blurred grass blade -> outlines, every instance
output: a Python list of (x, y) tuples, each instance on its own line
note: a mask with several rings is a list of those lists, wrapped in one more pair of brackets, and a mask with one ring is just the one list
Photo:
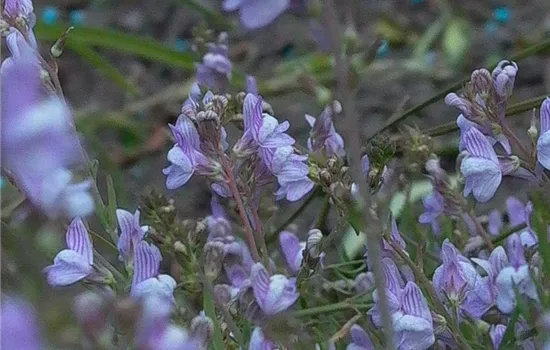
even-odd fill
[(140, 94), (133, 84), (129, 82), (121, 72), (106, 59), (92, 49), (76, 42), (70, 42), (67, 46), (68, 48), (76, 53), (93, 66), (103, 73), (107, 77), (115, 82), (119, 87), (128, 92), (136, 98)]
[(518, 307), (516, 307), (512, 314), (510, 318), (501, 342), (499, 348), (500, 349), (506, 349), (509, 344), (512, 344), (515, 339), (515, 325), (519, 317), (520, 312)]
[(199, 1), (193, 0), (177, 0), (177, 4), (178, 3), (195, 10), (201, 14), (209, 25), (214, 25), (215, 29), (218, 29), (227, 31), (235, 29), (233, 23), (220, 13), (203, 5)]
[(117, 218), (116, 214), (117, 206), (116, 192), (114, 182), (112, 176), (109, 174), (106, 175), (107, 193), (108, 202), (107, 209), (107, 213), (109, 220), (110, 224), (110, 228), (116, 229), (117, 223)]
[(439, 36), (449, 21), (447, 16), (440, 16), (435, 22), (431, 24), (416, 44), (415, 48), (413, 52), (413, 58), (417, 60), (422, 61), (425, 55), (428, 51), (434, 42)]
[[(127, 34), (115, 30), (86, 27), (76, 27), (70, 34), (67, 40), (68, 45), (74, 43), (87, 46), (99, 47), (130, 54), (175, 67), (190, 71), (193, 71), (195, 68), (193, 55), (177, 51), (151, 38)], [(47, 40), (56, 40), (66, 31), (66, 25), (61, 24), (47, 25), (39, 21), (35, 27), (35, 34), (38, 39)]]
[(464, 63), (464, 58), (469, 50), (471, 45), (472, 35), (472, 28), (469, 22), (460, 18), (453, 18), (448, 24), (443, 35), (442, 43), (444, 52), (447, 60), (449, 64), (456, 68), (462, 67)]
[(214, 322), (213, 338), (211, 346), (214, 350), (225, 350), (222, 333), (219, 321), (216, 314), (214, 304), (214, 295), (213, 291), (212, 284), (208, 281), (206, 276), (202, 275), (203, 283), (203, 306), (206, 316), (210, 318)]

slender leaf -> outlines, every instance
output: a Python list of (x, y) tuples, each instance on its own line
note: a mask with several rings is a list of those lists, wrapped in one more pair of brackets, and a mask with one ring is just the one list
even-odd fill
[(519, 308), (516, 307), (511, 316), (499, 347), (501, 349), (505, 349), (508, 345), (513, 343), (515, 338), (515, 325), (518, 320), (520, 312), (519, 313)]
[(211, 283), (207, 281), (205, 276), (202, 276), (204, 285), (203, 292), (203, 307), (206, 315), (213, 321), (214, 325), (212, 347), (215, 350), (221, 350), (225, 349), (223, 341), (223, 337), (221, 332), (221, 328), (215, 311), (213, 289)]
[[(122, 33), (122, 32), (110, 29), (103, 29), (79, 26), (72, 30), (67, 40), (67, 45), (70, 49), (72, 43), (74, 43), (86, 46), (100, 47), (130, 54), (162, 63), (189, 71), (193, 71), (195, 68), (193, 55), (180, 52), (157, 41), (151, 38)], [(39, 21), (35, 27), (35, 33), (38, 39), (49, 40), (56, 40), (66, 31), (66, 25), (61, 24), (47, 25)]]
[(135, 97), (140, 94), (134, 85), (126, 79), (124, 75), (113, 65), (105, 58), (90, 48), (75, 41), (67, 43), (67, 48), (75, 52), (94, 67), (101, 71), (105, 76), (114, 81), (117, 85), (131, 94)]
[(115, 229), (117, 225), (117, 219), (116, 214), (117, 204), (116, 193), (113, 179), (111, 175), (107, 173), (106, 178), (108, 203), (107, 208), (107, 212), (110, 223), (110, 228)]

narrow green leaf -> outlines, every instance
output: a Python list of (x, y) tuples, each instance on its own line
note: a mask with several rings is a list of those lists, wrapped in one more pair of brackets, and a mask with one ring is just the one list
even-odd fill
[(466, 55), (471, 45), (472, 28), (470, 23), (463, 19), (455, 18), (448, 24), (444, 33), (442, 43), (444, 52), (448, 62), (457, 69), (463, 65), (465, 55)]
[(504, 349), (510, 344), (512, 344), (515, 338), (515, 325), (519, 317), (519, 308), (516, 308), (513, 312), (511, 316), (507, 326), (500, 345), (499, 347), (500, 349)]
[(206, 314), (214, 323), (213, 340), (211, 345), (214, 350), (223, 350), (225, 349), (223, 341), (223, 337), (221, 332), (221, 328), (216, 314), (213, 299), (214, 295), (211, 286), (211, 284), (207, 281), (205, 276), (203, 276), (203, 307)]
[(209, 25), (213, 25), (217, 29), (223, 30), (227, 31), (235, 29), (233, 23), (225, 16), (206, 6), (202, 5), (199, 1), (193, 0), (177, 0), (177, 4), (178, 3), (195, 10), (201, 14)]
[(117, 205), (116, 192), (114, 182), (112, 177), (109, 173), (106, 177), (107, 191), (108, 201), (107, 212), (110, 224), (110, 229), (116, 229), (117, 225), (117, 219), (116, 215)]
[(423, 60), (425, 55), (430, 48), (434, 42), (439, 36), (449, 21), (447, 16), (440, 16), (436, 21), (432, 23), (424, 33), (420, 39), (416, 44), (415, 48), (413, 52), (413, 57), (418, 60)]
[[(86, 46), (100, 47), (134, 55), (193, 72), (195, 68), (193, 55), (187, 53), (183, 53), (156, 41), (151, 38), (127, 34), (111, 29), (104, 29), (79, 26), (72, 30), (67, 40), (67, 45), (74, 43)], [(39, 21), (34, 28), (36, 37), (43, 40), (57, 40), (65, 31), (67, 26), (62, 24), (47, 25)]]
[(128, 81), (122, 73), (106, 59), (92, 49), (82, 44), (75, 42), (69, 42), (67, 45), (68, 48), (78, 54), (79, 56), (101, 72), (107, 77), (115, 82), (120, 87), (131, 94), (136, 97), (140, 94), (134, 85)]

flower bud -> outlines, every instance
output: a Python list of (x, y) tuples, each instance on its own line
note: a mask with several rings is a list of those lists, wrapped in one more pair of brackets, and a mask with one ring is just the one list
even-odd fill
[(447, 329), (447, 322), (445, 318), (445, 317), (436, 313), (432, 312), (432, 317), (434, 329), (434, 333), (436, 336), (444, 333)]
[(536, 126), (536, 115), (534, 110), (533, 113), (531, 120), (530, 126), (527, 131), (527, 133), (532, 140), (536, 143), (538, 136), (538, 130)]
[(321, 244), (323, 237), (323, 236), (322, 232), (318, 229), (313, 229), (309, 231), (309, 232), (306, 244), (306, 250), (310, 258), (318, 258), (320, 254)]
[(211, 340), (213, 332), (214, 327), (213, 322), (210, 318), (205, 315), (204, 311), (201, 311), (200, 315), (195, 317), (191, 322), (190, 331), (192, 337), (198, 340), (201, 340), (203, 344), (207, 344)]
[(110, 304), (106, 298), (106, 297), (95, 292), (87, 291), (74, 298), (74, 311), (77, 319), (86, 335), (92, 339), (98, 339), (106, 328)]
[(492, 78), (490, 73), (487, 69), (479, 69), (472, 72), (471, 78), (471, 82), (474, 87), (478, 93), (487, 93), (491, 89), (492, 85)]
[(176, 241), (173, 245), (174, 251), (179, 252), (185, 254), (187, 254), (187, 249), (185, 245), (180, 241)]
[(373, 290), (375, 286), (374, 277), (373, 273), (369, 271), (370, 272), (363, 272), (357, 275), (354, 282), (354, 287), (357, 293), (364, 293)]
[(10, 26), (7, 22), (2, 19), (0, 19), (0, 35), (4, 37), (8, 35), (9, 33)]
[(60, 57), (63, 52), (64, 46), (65, 48), (65, 43), (68, 37), (69, 32), (73, 29), (75, 28), (73, 27), (69, 27), (55, 43), (51, 48), (50, 51), (53, 57), (56, 58)]
[(222, 305), (226, 305), (230, 303), (231, 299), (231, 286), (227, 284), (218, 284), (214, 286), (214, 295), (218, 304)]
[(331, 173), (326, 169), (324, 169), (319, 172), (319, 177), (322, 183), (327, 186), (331, 186), (330, 185), (332, 181), (332, 178)]
[(212, 281), (216, 279), (221, 271), (224, 254), (224, 243), (217, 241), (213, 241), (207, 243), (204, 248), (204, 271), (207, 278)]

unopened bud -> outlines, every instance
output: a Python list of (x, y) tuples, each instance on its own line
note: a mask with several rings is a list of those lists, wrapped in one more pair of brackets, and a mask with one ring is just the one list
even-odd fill
[(440, 335), (446, 332), (447, 328), (447, 322), (445, 318), (445, 317), (436, 313), (432, 312), (432, 317), (435, 335)]
[(309, 233), (306, 244), (306, 250), (308, 254), (311, 258), (315, 258), (319, 257), (321, 248), (321, 242), (323, 238), (323, 236), (322, 232), (318, 229), (313, 229), (309, 231)]
[(368, 271), (370, 272), (363, 272), (357, 275), (354, 282), (354, 287), (357, 293), (364, 293), (373, 290), (375, 285), (373, 272)]
[(332, 171), (333, 170), (337, 169), (338, 163), (338, 162), (335, 158), (331, 158), (327, 160), (326, 164), (328, 169)]
[(215, 95), (213, 99), (212, 98), (212, 103), (216, 112), (216, 113), (221, 114), (227, 107), (229, 103), (229, 101), (227, 97), (222, 95)]
[(332, 176), (330, 172), (328, 170), (324, 169), (319, 172), (319, 177), (322, 183), (328, 186), (330, 186), (330, 185), (332, 181)]
[(477, 92), (488, 92), (489, 90), (492, 86), (492, 78), (490, 72), (486, 69), (482, 69), (474, 70), (471, 76), (471, 82), (475, 88)]
[(77, 296), (74, 300), (74, 311), (77, 319), (87, 336), (93, 339), (99, 338), (105, 329), (107, 324), (107, 319), (110, 307), (108, 302), (104, 296), (94, 292), (88, 291)]
[(217, 241), (213, 241), (207, 243), (204, 248), (204, 267), (205, 275), (212, 281), (216, 279), (221, 271), (224, 254), (224, 243)]
[(75, 28), (73, 27), (69, 27), (56, 42), (51, 48), (50, 51), (53, 57), (56, 58), (60, 57), (62, 55), (65, 45), (65, 43), (68, 37), (69, 32), (73, 29)]
[(180, 241), (176, 241), (173, 246), (174, 250), (177, 252), (184, 253), (182, 254), (187, 254), (187, 249), (185, 245)]
[(7, 36), (9, 33), (10, 26), (7, 22), (2, 19), (0, 19), (0, 34), (3, 36)]
[(531, 120), (530, 126), (527, 131), (527, 133), (532, 140), (535, 141), (537, 140), (538, 134), (538, 130), (536, 127), (536, 117), (535, 110), (533, 110), (533, 114)]
[(202, 311), (199, 316), (197, 316), (191, 321), (190, 332), (193, 338), (202, 340), (203, 344), (207, 344), (211, 340), (214, 328), (213, 322), (210, 318), (206, 316), (204, 312)]

